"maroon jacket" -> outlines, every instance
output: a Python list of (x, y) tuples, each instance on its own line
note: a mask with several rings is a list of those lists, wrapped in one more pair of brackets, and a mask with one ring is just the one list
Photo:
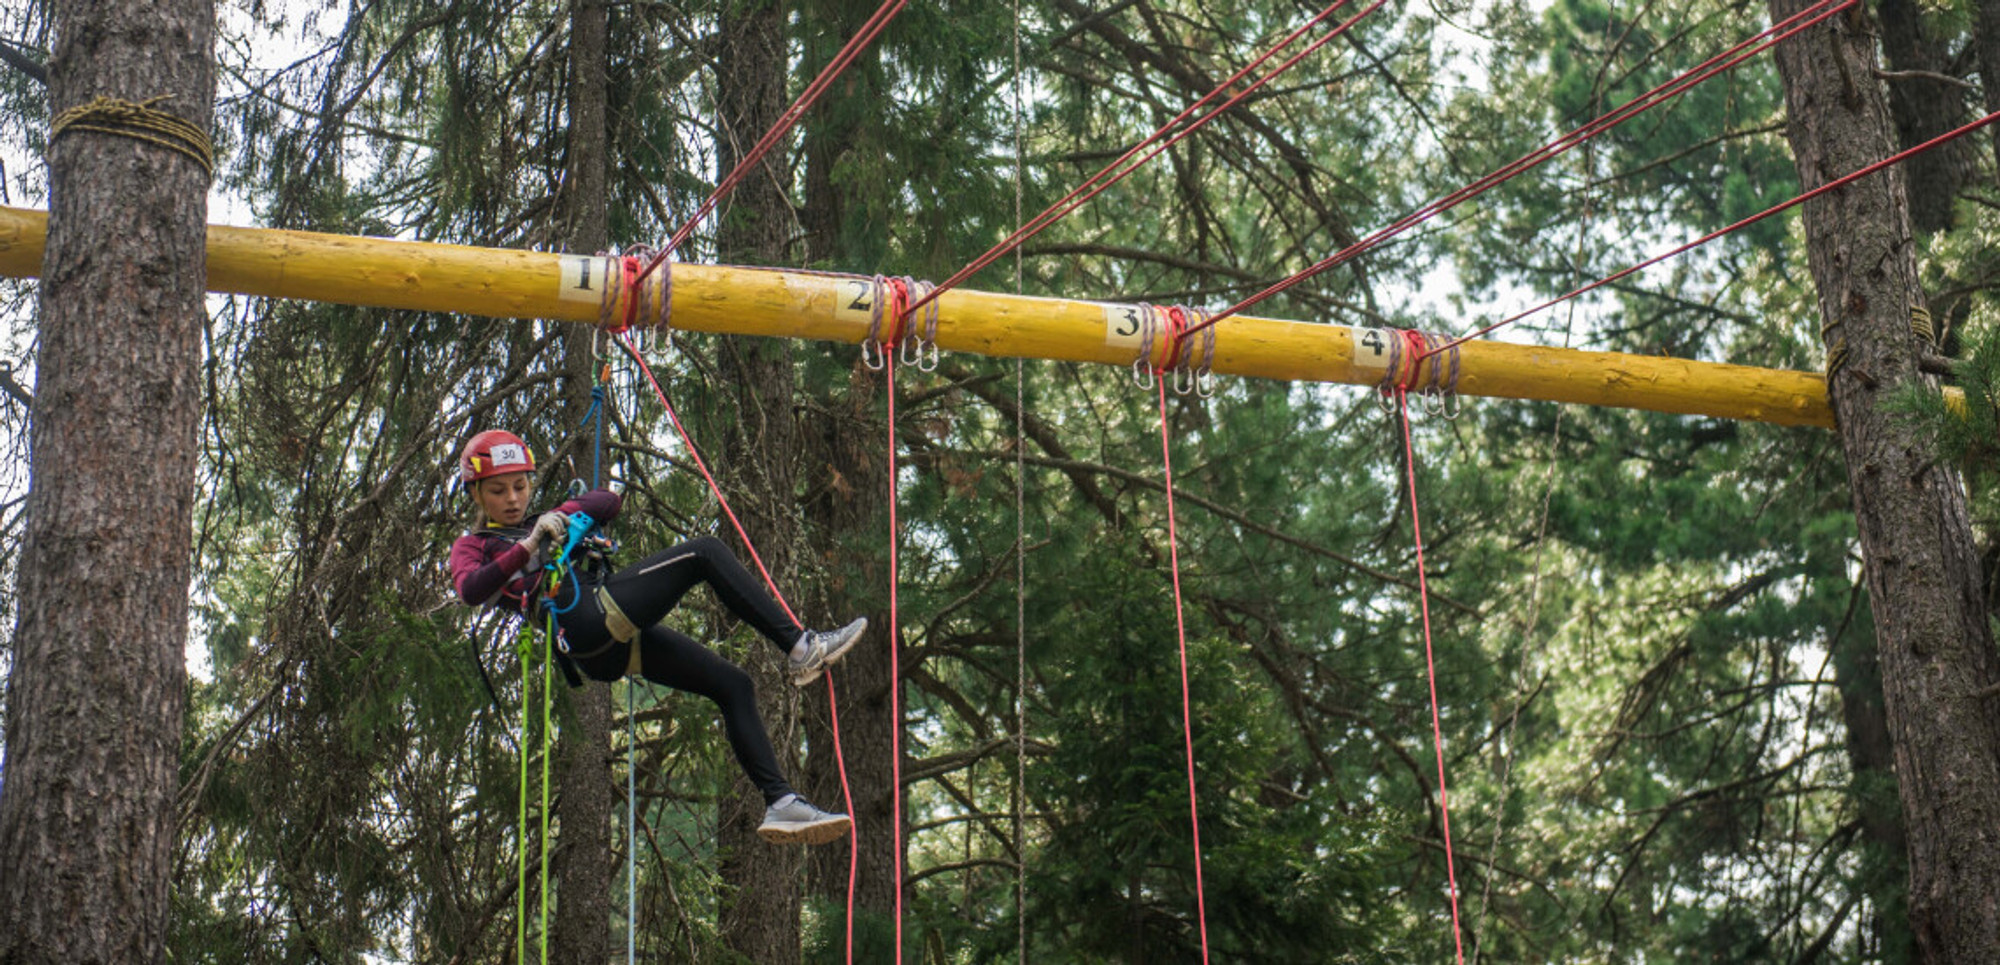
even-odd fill
[[(535, 591), (540, 565), (520, 542), (529, 531), (488, 525), (485, 529), (460, 536), (450, 550), (450, 571), (456, 592), (466, 605), (491, 605), (516, 612), (525, 612), (525, 603)], [(600, 526), (616, 517), (623, 503), (619, 494), (598, 488), (561, 504), (557, 509), (565, 514), (586, 513)], [(531, 522), (541, 514), (530, 513), (523, 521)], [(561, 547), (548, 547), (551, 555)]]

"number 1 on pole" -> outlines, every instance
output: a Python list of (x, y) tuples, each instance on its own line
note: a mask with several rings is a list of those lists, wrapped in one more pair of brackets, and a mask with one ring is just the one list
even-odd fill
[(611, 259), (587, 255), (565, 254), (560, 257), (558, 297), (561, 301), (601, 302), (608, 274), (614, 269)]

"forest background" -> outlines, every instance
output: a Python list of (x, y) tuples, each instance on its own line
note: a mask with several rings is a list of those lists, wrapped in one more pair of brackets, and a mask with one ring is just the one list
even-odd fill
[[(1832, 433), (1624, 411), (1469, 399), (1456, 418), (1418, 418), (1416, 438), (1457, 870), (1468, 954), (1483, 961), (1909, 961), (1903, 837), (1850, 499)], [(518, 426), (544, 456), (550, 493), (586, 468), (592, 339), (560, 325), (217, 297), (207, 326), (196, 561), (169, 944), (175, 961), (496, 961), (513, 948), (519, 672), (511, 629), (452, 604), (441, 552), (467, 518), (450, 481), (454, 445), (474, 428)], [(914, 961), (1188, 961), (1200, 953), (1154, 400), (1122, 370), (952, 357), (934, 374), (901, 376), (907, 949)], [(1209, 941), (1226, 961), (1441, 961), (1453, 948), (1399, 429), (1365, 390), (1239, 381), (1172, 407)], [(869, 12), (864, 3), (223, 3), (217, 45), (217, 190), (260, 225), (520, 248), (590, 250), (662, 240)], [(1388, 6), (1273, 86), (971, 283), (976, 288), (1131, 302), (1219, 304), (1271, 282), (1744, 39), (1767, 23), (1761, 3), (1557, 3)], [(682, 257), (941, 279), (1314, 11), (1293, 2), (912, 5)], [(642, 961), (840, 961), (848, 874), (844, 847), (803, 854), (754, 843), (754, 803), (702, 701), (624, 685), (566, 693), (555, 855), (558, 959), (601, 962), (625, 937), (621, 860), (636, 845)], [(1461, 332), (1797, 194), (1777, 71), (1760, 57), (1377, 253), (1259, 309), (1274, 317)], [(888, 625), (884, 395), (852, 347), (684, 335), (651, 351), (759, 546), (810, 621), (863, 612)], [(1824, 365), (1801, 230), (1771, 221), (1507, 331), (1514, 340), (1802, 369)], [(1950, 325), (1947, 354), (1992, 327), (1995, 142), (1981, 136), (1911, 162), (1908, 196), (1932, 315)], [(1982, 4), (1872, 4), (1899, 136), (1913, 144), (1982, 110)], [(879, 629), (836, 677), (860, 843), (856, 956), (885, 961), (893, 929), (887, 636)], [(634, 549), (719, 530), (714, 503), (628, 365), (614, 361), (605, 473), (629, 493), (616, 535)], [(0, 12), (0, 125), (8, 203), (41, 203), (49, 12), (34, 1)], [(840, 801), (823, 694), (791, 691), (745, 632), (703, 601), (681, 624), (758, 672), (768, 718), (815, 800)], [(7, 474), (0, 555), (14, 586), (36, 321), (33, 282), (5, 284)], [(632, 841), (609, 820), (632, 768), (642, 824)]]

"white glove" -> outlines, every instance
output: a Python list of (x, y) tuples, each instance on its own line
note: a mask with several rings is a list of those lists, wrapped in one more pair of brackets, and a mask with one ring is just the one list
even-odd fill
[(532, 549), (538, 549), (546, 545), (559, 549), (567, 539), (569, 520), (567, 515), (558, 511), (550, 511), (537, 518), (525, 543)]

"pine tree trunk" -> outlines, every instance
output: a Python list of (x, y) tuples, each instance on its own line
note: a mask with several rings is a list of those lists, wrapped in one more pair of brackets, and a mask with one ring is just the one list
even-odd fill
[[(828, 417), (814, 428), (808, 444), (816, 465), (825, 465), (844, 485), (815, 491), (805, 513), (826, 528), (826, 545), (877, 548), (845, 563), (826, 589), (831, 610), (845, 618), (865, 611), (871, 630), (836, 669), (842, 744), (858, 839), (854, 901), (857, 913), (886, 921), (893, 915), (900, 839), (894, 828), (894, 717), (892, 713), (886, 566), (870, 562), (886, 552), (887, 442), (878, 413), (882, 376), (862, 370), (846, 388), (846, 399), (827, 407)], [(829, 716), (815, 711), (807, 720), (813, 755), (808, 762), (807, 779), (813, 794), (837, 801), (841, 792), (839, 761), (835, 758)], [(810, 893), (835, 907), (846, 907), (849, 867), (847, 849), (828, 847), (811, 855)], [(857, 957), (893, 956), (893, 948), (869, 943), (857, 928)], [(812, 706), (825, 708), (824, 685), (819, 685)]]
[[(1921, 958), (1932, 963), (2000, 961), (2000, 703), (1987, 693), (2000, 678), (2000, 664), (1980, 591), (1981, 577), (1963, 491), (1949, 468), (1935, 465), (1912, 430), (1880, 410), (1882, 401), (1902, 387), (1922, 379), (1909, 311), (1922, 303), (1902, 171), (1892, 169), (1806, 205), (1804, 214), (1809, 258), (1830, 343), (1844, 345), (1845, 357), (1829, 384), (1853, 496), (1876, 629), (1885, 705), (1909, 844), (1909, 916)], [(1803, 186), (1816, 187), (1891, 153), (1892, 129), (1880, 86), (1873, 75), (1875, 39), (1859, 14), (1839, 17), (1776, 48), (1788, 106), (1790, 140)], [(1786, 17), (1807, 5), (1799, 0), (1772, 0), (1772, 18)]]
[[(896, 870), (901, 838), (894, 829), (894, 720), (892, 715), (886, 558), (887, 441), (882, 420), (882, 376), (856, 365), (850, 378), (823, 407), (829, 416), (811, 427), (805, 442), (814, 464), (842, 483), (811, 489), (804, 514), (825, 529), (825, 545), (875, 548), (847, 559), (825, 588), (830, 610), (842, 619), (865, 612), (872, 628), (835, 672), (845, 764), (858, 840), (853, 901), (858, 914), (888, 923), (894, 911)], [(804, 220), (811, 262), (836, 268), (852, 266), (842, 229), (852, 186), (837, 183), (832, 173), (844, 155), (843, 131), (822, 127), (807, 133)], [(840, 760), (836, 758), (825, 697), (814, 694), (806, 729), (814, 752), (807, 762), (807, 783), (811, 793), (832, 801), (841, 795)], [(824, 848), (810, 855), (808, 893), (843, 912), (848, 898), (849, 858), (846, 849)], [(850, 103), (827, 103), (821, 116), (865, 116), (883, 109), (876, 89), (862, 81), (872, 49), (849, 72), (837, 96)], [(856, 928), (856, 958), (890, 959), (894, 949), (871, 943), (869, 928)]]
[[(552, 930), (552, 957), (560, 965), (601, 965), (610, 958), (611, 887), (615, 871), (610, 835), (613, 778), (610, 765), (611, 688), (591, 682), (566, 694), (561, 734), (559, 836), (555, 865), (558, 915)], [(571, 20), (568, 157), (562, 206), (566, 249), (592, 253), (608, 246), (606, 82), (606, 35), (609, 11), (603, 0), (574, 0)], [(595, 376), (590, 333), (568, 325), (563, 338), (567, 420), (577, 426), (588, 411)], [(573, 475), (590, 483), (594, 455), (589, 437), (573, 448)]]
[[(204, 304), (207, 173), (191, 158), (139, 139), (81, 130), (57, 138), (50, 147), (50, 229), (42, 274), (30, 489), (22, 550), (0, 809), (0, 963), (158, 962), (165, 959), (173, 834), (172, 813), (186, 685), (185, 663)], [(102, 95), (140, 102), (167, 94), (157, 106), (208, 130), (213, 112), (213, 5), (205, 0), (77, 0), (53, 6), (56, 40), (50, 71), (51, 106), (58, 113)]]
[[(799, 439), (794, 416), (794, 349), (791, 341), (734, 337), (720, 340), (718, 370), (733, 394), (736, 413), (727, 433), (722, 481), (750, 537), (782, 591), (795, 598), (793, 548), (800, 535), (793, 507)], [(720, 924), (728, 947), (758, 964), (792, 965), (800, 960), (801, 848), (770, 846), (755, 835), (765, 803), (745, 778), (720, 803), (720, 869), (727, 891)], [(783, 112), (787, 66), (783, 8), (776, 1), (732, 5), (720, 24), (718, 95), (722, 128), (717, 145), (718, 170), (727, 173)], [(773, 151), (761, 170), (745, 178), (718, 216), (718, 252), (722, 259), (769, 265), (785, 263), (790, 207), (781, 187), (782, 151)], [(743, 658), (755, 685), (761, 712), (785, 772), (795, 775), (799, 699), (776, 650), (757, 640)]]

